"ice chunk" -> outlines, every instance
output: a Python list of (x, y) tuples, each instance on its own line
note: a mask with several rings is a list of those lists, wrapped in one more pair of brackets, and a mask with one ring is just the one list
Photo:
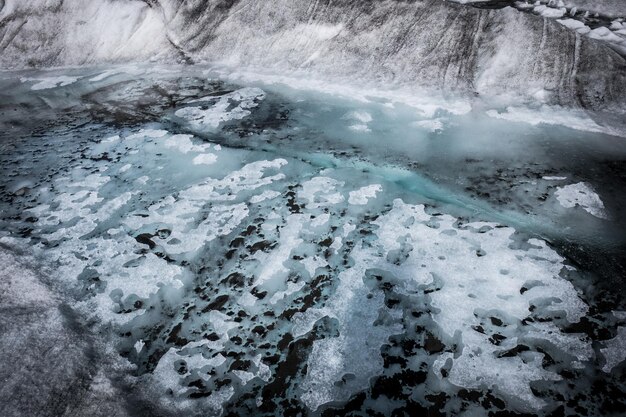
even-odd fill
[(132, 168), (132, 165), (130, 164), (125, 164), (125, 165), (121, 167), (118, 171), (119, 173), (123, 173), (127, 171)]
[(604, 219), (608, 219), (603, 202), (593, 189), (591, 185), (585, 182), (581, 182), (574, 184), (568, 185), (561, 187), (557, 187), (557, 191), (555, 193), (556, 198), (563, 207), (570, 208), (579, 206), (592, 215)]
[(596, 39), (619, 44), (626, 43), (626, 39), (623, 38), (613, 33), (609, 28), (605, 27), (600, 27), (593, 29), (589, 34), (589, 38)]
[(587, 34), (592, 30), (582, 22), (578, 20), (569, 18), (565, 18), (567, 19), (558, 19), (557, 22), (568, 28), (577, 32), (581, 34)]
[[(299, 335), (309, 331), (317, 320), (325, 316), (336, 318), (339, 323), (339, 336), (316, 341), (308, 361), (308, 373), (299, 388), (303, 391), (302, 400), (311, 410), (317, 410), (320, 406), (329, 402), (348, 399), (354, 392), (367, 387), (370, 379), (382, 370), (383, 364), (380, 354), (380, 346), (386, 342), (390, 336), (402, 332), (402, 326), (398, 323), (387, 326), (374, 324), (379, 316), (379, 310), (384, 308), (383, 297), (380, 293), (368, 298), (369, 289), (363, 281), (367, 263), (362, 254), (358, 252), (352, 254), (358, 261), (354, 268), (349, 269), (339, 275), (339, 286), (331, 299), (324, 308), (308, 310), (304, 315), (294, 317), (294, 335)], [(353, 375), (348, 381), (343, 377), (347, 374)]]
[(306, 201), (313, 208), (318, 208), (327, 205), (337, 204), (343, 201), (344, 197), (339, 192), (335, 192), (337, 186), (343, 186), (344, 183), (328, 177), (316, 177), (302, 184), (302, 189), (298, 192), (298, 197)]
[(165, 140), (164, 145), (169, 148), (177, 148), (180, 152), (185, 154), (191, 152), (203, 152), (209, 149), (211, 145), (205, 144), (199, 145), (195, 145), (192, 141), (193, 136), (185, 134), (176, 134), (169, 137)]
[(140, 353), (145, 345), (145, 342), (142, 340), (138, 340), (134, 345), (135, 351), (138, 353)]
[(349, 204), (358, 205), (366, 205), (369, 199), (376, 197), (377, 193), (382, 191), (382, 186), (378, 184), (374, 184), (360, 188), (359, 190), (349, 192), (349, 198), (348, 200)]
[(118, 74), (123, 74), (121, 73), (137, 76), (144, 74), (146, 71), (138, 66), (125, 66), (123, 67), (119, 67), (107, 70), (89, 79), (90, 82), (99, 82)]
[(365, 124), (355, 124), (349, 126), (350, 129), (357, 132), (369, 132), (371, 131), (367, 125)]
[(290, 216), (286, 220), (286, 226), (281, 230), (281, 234), (277, 250), (273, 252), (270, 256), (264, 256), (262, 260), (264, 265), (256, 281), (257, 285), (263, 285), (273, 290), (278, 285), (284, 281), (285, 276), (289, 271), (283, 264), (288, 258), (292, 250), (298, 245), (303, 242), (299, 235), (302, 228), (305, 217), (300, 214), (295, 214)]
[(22, 82), (29, 82), (38, 81), (33, 85), (31, 86), (31, 90), (43, 90), (66, 86), (75, 83), (81, 77), (61, 76), (55, 77), (31, 78), (25, 78), (27, 77), (21, 79)]
[(551, 7), (544, 5), (541, 5), (534, 7), (533, 11), (545, 17), (550, 18), (559, 18), (565, 15), (567, 11), (564, 7), (558, 8)]
[[(257, 88), (245, 88), (226, 94), (218, 98), (217, 101), (208, 108), (191, 106), (180, 109), (175, 112), (175, 115), (188, 121), (192, 128), (200, 130), (205, 129), (215, 129), (223, 122), (231, 120), (239, 120), (244, 118), (251, 114), (251, 109), (257, 107), (259, 102), (265, 98), (265, 92)], [(193, 102), (202, 101), (214, 101), (216, 97), (206, 97), (208, 98), (193, 101)]]

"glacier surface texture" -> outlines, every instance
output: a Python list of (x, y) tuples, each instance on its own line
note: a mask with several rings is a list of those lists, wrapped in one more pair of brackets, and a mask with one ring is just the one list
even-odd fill
[(0, 415), (5, 416), (620, 416), (626, 415), (626, 57), (626, 5), (619, 0), (482, 1), (224, 0), (0, 0)]

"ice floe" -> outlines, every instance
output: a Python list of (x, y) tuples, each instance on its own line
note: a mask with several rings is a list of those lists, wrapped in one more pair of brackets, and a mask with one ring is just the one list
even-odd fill
[(265, 92), (257, 88), (243, 88), (233, 92), (217, 97), (206, 97), (195, 101), (207, 102), (207, 106), (191, 106), (180, 109), (175, 112), (176, 116), (187, 120), (191, 127), (198, 130), (205, 129), (216, 129), (221, 123), (232, 120), (240, 120), (250, 115), (252, 108), (257, 107), (259, 102), (265, 98)]
[(38, 78), (23, 78), (20, 80), (24, 83), (29, 82), (37, 82), (31, 86), (31, 90), (37, 91), (38, 90), (44, 90), (59, 87), (67, 86), (76, 82), (80, 77), (76, 77), (68, 76), (63, 75), (63, 76), (52, 77)]
[(359, 190), (349, 192), (349, 198), (348, 200), (349, 204), (358, 205), (366, 205), (369, 199), (376, 197), (377, 193), (382, 191), (382, 185), (376, 184), (360, 188)]
[(564, 207), (569, 208), (573, 208), (579, 206), (592, 215), (604, 219), (608, 219), (604, 204), (598, 195), (590, 184), (583, 182), (578, 183), (563, 186), (557, 188), (555, 195), (560, 204)]

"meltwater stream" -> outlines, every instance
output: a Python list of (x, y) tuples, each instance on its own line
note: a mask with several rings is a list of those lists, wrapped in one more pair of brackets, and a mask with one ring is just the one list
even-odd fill
[[(80, 415), (88, 410), (78, 397), (84, 395), (112, 415), (455, 415), (620, 415), (625, 409), (626, 307), (623, 302), (625, 257), (626, 141), (576, 113), (485, 107), (479, 102), (460, 103), (451, 99), (403, 103), (392, 98), (359, 96), (329, 86), (313, 89), (219, 73), (204, 67), (130, 66), (0, 73), (0, 255), (10, 279), (19, 280), (23, 292), (0, 287), (3, 310), (0, 373), (33, 388), (52, 415)], [(25, 397), (0, 388), (4, 414), (13, 415)], [(68, 406), (49, 401), (61, 391)], [(35, 337), (20, 340), (25, 328)]]

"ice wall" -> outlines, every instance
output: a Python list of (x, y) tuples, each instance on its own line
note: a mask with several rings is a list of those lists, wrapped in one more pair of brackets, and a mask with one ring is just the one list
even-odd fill
[(111, 0), (0, 0), (0, 68), (67, 66), (109, 62), (144, 61), (151, 59), (164, 60), (175, 60), (179, 54), (168, 41), (159, 12), (141, 1)]
[(418, 87), (469, 94), (539, 97), (549, 103), (597, 109), (624, 110), (626, 83), (626, 64), (624, 58), (596, 40), (587, 39), (549, 19), (522, 13), (511, 8), (496, 10), (482, 9), (436, 0), (407, 1), (387, 0), (368, 2), (349, 0), (334, 1), (276, 0), (271, 2), (259, 0), (148, 0), (144, 2), (129, 0), (95, 2), (31, 0), (27, 2), (6, 1), (0, 13), (0, 67), (71, 65), (153, 59), (163, 60), (209, 61), (235, 67), (363, 85), (389, 86), (414, 89)]
[[(511, 8), (496, 10), (483, 10), (438, 0), (365, 2), (349, 0), (331, 2), (278, 0), (272, 2), (252, 0), (234, 2), (210, 1), (208, 7), (197, 1), (160, 0), (168, 28), (177, 42), (196, 58), (225, 62), (232, 66), (256, 67), (275, 72), (301, 72), (313, 77), (337, 79), (407, 87), (426, 86), (437, 89), (473, 92), (483, 95), (502, 94), (542, 95), (554, 103), (600, 108), (620, 103), (626, 84), (624, 59), (601, 44), (582, 38), (574, 32), (542, 17), (527, 15)], [(220, 13), (228, 16), (220, 20), (214, 16)]]

